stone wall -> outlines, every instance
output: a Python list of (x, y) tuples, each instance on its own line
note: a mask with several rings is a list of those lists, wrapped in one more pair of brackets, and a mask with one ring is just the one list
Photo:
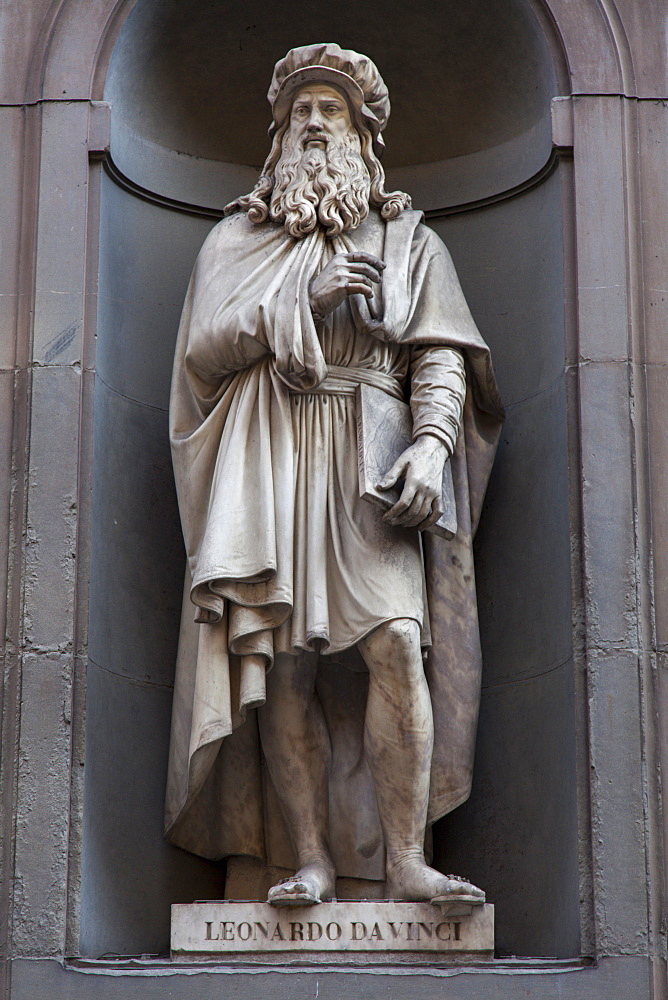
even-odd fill
[[(269, 5), (116, 0), (7, 0), (0, 10), (1, 219), (0, 280), (0, 564), (8, 573), (0, 598), (4, 643), (0, 819), (1, 915), (4, 994), (16, 998), (217, 995), (438, 997), (665, 997), (665, 826), (661, 812), (661, 775), (667, 771), (666, 598), (668, 460), (662, 421), (666, 396), (666, 170), (668, 85), (665, 12), (659, 0), (522, 0), (449, 4), (341, 3), (324, 11), (297, 2), (290, 20)], [(222, 870), (162, 844), (160, 814), (182, 558), (164, 434), (169, 362), (182, 295), (198, 245), (227, 199), (247, 189), (262, 151), (264, 85), (283, 50), (325, 34), (375, 57), (397, 98), (388, 144), (388, 180), (406, 188), (451, 249), (476, 319), (493, 347), (509, 417), (477, 545), (485, 671), (477, 770), (472, 800), (435, 829), (436, 857), (484, 882), (497, 908), (498, 959), (486, 969), (321, 969), (184, 969), (165, 958), (169, 903), (220, 894)]]

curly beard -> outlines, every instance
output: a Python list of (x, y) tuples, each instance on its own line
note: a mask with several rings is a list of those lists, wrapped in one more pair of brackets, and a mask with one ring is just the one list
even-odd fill
[(300, 140), (296, 141), (287, 132), (283, 138), (282, 153), (275, 169), (274, 184), (270, 202), (270, 216), (274, 222), (283, 222), (285, 230), (296, 239), (302, 238), (321, 224), (330, 238), (357, 227), (368, 216), (371, 181), (370, 175), (361, 153), (361, 145), (357, 130), (351, 129), (342, 141), (338, 142), (330, 138), (325, 148), (303, 148)]

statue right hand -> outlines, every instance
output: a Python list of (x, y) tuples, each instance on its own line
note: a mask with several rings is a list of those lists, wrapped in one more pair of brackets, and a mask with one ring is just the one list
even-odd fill
[(373, 294), (373, 284), (380, 284), (382, 272), (386, 265), (383, 261), (371, 254), (360, 251), (334, 255), (324, 268), (311, 282), (309, 288), (309, 300), (313, 313), (323, 317), (335, 309), (346, 297), (357, 294), (362, 294), (369, 299)]

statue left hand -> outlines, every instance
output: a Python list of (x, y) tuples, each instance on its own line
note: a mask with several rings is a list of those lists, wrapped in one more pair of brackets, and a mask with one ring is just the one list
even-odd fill
[(399, 500), (382, 516), (385, 521), (396, 526), (426, 528), (437, 521), (443, 513), (442, 504), (443, 467), (448, 457), (448, 450), (440, 439), (430, 434), (423, 434), (403, 452), (378, 485), (381, 490), (390, 489), (401, 477), (406, 481)]

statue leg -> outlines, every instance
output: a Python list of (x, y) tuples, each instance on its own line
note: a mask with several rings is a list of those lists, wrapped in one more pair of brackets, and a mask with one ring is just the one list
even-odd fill
[(268, 902), (278, 905), (295, 906), (313, 904), (333, 897), (335, 890), (335, 871), (329, 848), (328, 774), (330, 759), (329, 738), (323, 713), (315, 691), (317, 655), (304, 653), (297, 656), (279, 655), (268, 676), (266, 704), (258, 710), (260, 736), (267, 765), (285, 817), (298, 861), (298, 871), (294, 877), (283, 881), (269, 890)]
[(395, 619), (381, 625), (358, 644), (370, 674), (365, 730), (365, 750), (374, 781), (387, 854), (387, 893), (390, 898), (418, 901), (459, 898), (477, 902), (484, 902), (484, 893), (467, 881), (454, 876), (446, 876), (427, 865), (424, 856), (424, 841), (429, 795), (431, 761), (433, 746), (433, 721), (430, 695), (424, 672), (418, 623), (411, 619)]

